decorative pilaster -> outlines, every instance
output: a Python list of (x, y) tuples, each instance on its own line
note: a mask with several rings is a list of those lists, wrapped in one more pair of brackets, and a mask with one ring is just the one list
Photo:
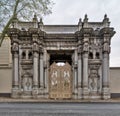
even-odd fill
[(105, 52), (104, 54), (103, 52), (103, 99), (106, 99), (110, 98), (109, 84), (109, 66), (108, 68), (109, 64), (109, 54)]
[(102, 37), (102, 51), (103, 55), (102, 53), (103, 58), (102, 65), (103, 63), (102, 72), (102, 98), (105, 99), (109, 99), (110, 98), (110, 94), (109, 81), (109, 59), (110, 49), (111, 37), (114, 35), (115, 31), (114, 33), (113, 28), (106, 27), (102, 29), (101, 29), (100, 33)]
[(78, 94), (77, 85), (77, 50), (74, 51), (73, 60), (73, 98), (76, 99), (77, 99)]
[(109, 36), (104, 35), (104, 36), (103, 40), (104, 38), (103, 43), (103, 84), (102, 82), (103, 86), (102, 84), (103, 95), (103, 99), (109, 99), (110, 97), (109, 82), (109, 57), (110, 49), (109, 42), (110, 44)]
[(38, 94), (38, 75), (39, 75), (38, 71), (39, 67), (38, 69), (39, 59), (39, 47), (37, 42), (38, 40), (38, 35), (37, 34), (33, 34), (32, 36), (33, 42), (33, 90), (32, 94), (33, 92), (33, 97), (36, 98)]
[(81, 99), (82, 97), (82, 45), (80, 36), (78, 34), (78, 71), (77, 69), (78, 75), (78, 99)]
[(40, 56), (40, 87), (42, 91), (44, 87), (44, 82), (43, 71), (44, 67), (43, 66), (43, 53), (41, 51)]
[(88, 99), (89, 95), (88, 86), (88, 58), (89, 46), (89, 42), (90, 34), (92, 34), (92, 29), (90, 28), (83, 28), (82, 32), (83, 30), (83, 52), (82, 50), (83, 54), (82, 52), (83, 62), (83, 85), (82, 83), (83, 87), (83, 99)]
[(11, 45), (13, 46), (11, 46), (12, 60), (13, 64), (12, 75), (12, 90), (11, 97), (15, 98), (19, 98), (20, 93), (19, 88), (19, 30), (15, 28), (11, 28), (11, 29), (8, 34), (9, 35), (11, 40)]
[(49, 89), (48, 80), (48, 74), (49, 60), (49, 54), (48, 56), (46, 49), (45, 51), (45, 59), (44, 63), (45, 61), (44, 66), (44, 76), (45, 80), (44, 78), (45, 82), (45, 98), (46, 98), (50, 97), (47, 95), (49, 95), (48, 91), (49, 93), (48, 87)]
[(86, 51), (83, 55), (83, 99), (88, 99), (88, 53)]
[(81, 86), (82, 82), (82, 63), (81, 54), (79, 52), (78, 57), (78, 99), (81, 99), (82, 97), (82, 90)]
[(40, 98), (44, 98), (45, 88), (45, 80), (44, 76), (45, 78), (44, 71), (44, 65), (43, 52), (43, 33), (40, 29), (39, 36), (39, 46), (40, 56), (39, 61), (40, 71), (39, 69), (40, 75), (40, 82), (39, 95)]
[(12, 46), (12, 53), (13, 59), (12, 57), (13, 61), (13, 77), (12, 90), (12, 97), (14, 98), (18, 98), (19, 96), (19, 47), (18, 43), (14, 42)]

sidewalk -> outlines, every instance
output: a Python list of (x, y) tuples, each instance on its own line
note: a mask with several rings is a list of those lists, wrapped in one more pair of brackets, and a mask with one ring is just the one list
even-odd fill
[(66, 103), (64, 102), (68, 103), (67, 102), (71, 103), (69, 102), (74, 103), (120, 103), (120, 98), (111, 99), (107, 100), (59, 100), (45, 99), (26, 99), (28, 98), (24, 99), (16, 99), (5, 97), (0, 97), (0, 103)]

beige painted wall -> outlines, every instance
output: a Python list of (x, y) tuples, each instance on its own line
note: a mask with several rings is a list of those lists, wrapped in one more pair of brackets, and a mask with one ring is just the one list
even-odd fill
[(0, 48), (0, 67), (2, 65), (3, 66), (7, 66), (11, 64), (12, 62), (11, 49), (11, 44), (9, 43), (11, 43), (9, 38), (8, 37), (4, 37), (6, 38), (4, 39), (2, 44)]
[(120, 93), (120, 67), (114, 67), (110, 68), (110, 89), (111, 93)]
[(11, 93), (12, 81), (12, 68), (10, 67), (0, 67), (0, 93)]

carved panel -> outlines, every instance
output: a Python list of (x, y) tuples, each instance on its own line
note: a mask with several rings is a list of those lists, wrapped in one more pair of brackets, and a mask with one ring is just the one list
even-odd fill
[(30, 95), (32, 91), (32, 84), (33, 86), (32, 81), (32, 75), (29, 73), (25, 73), (22, 77), (22, 84), (23, 94), (26, 95)]
[(89, 77), (89, 87), (91, 96), (93, 94), (98, 94), (98, 93), (100, 86), (100, 76), (98, 72), (99, 71), (100, 63), (101, 62), (95, 61), (97, 62), (93, 61), (92, 63), (92, 59), (89, 63), (90, 72)]

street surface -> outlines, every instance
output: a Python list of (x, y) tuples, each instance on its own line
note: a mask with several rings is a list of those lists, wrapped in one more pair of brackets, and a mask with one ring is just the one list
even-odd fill
[(0, 103), (0, 116), (120, 116), (120, 103)]

